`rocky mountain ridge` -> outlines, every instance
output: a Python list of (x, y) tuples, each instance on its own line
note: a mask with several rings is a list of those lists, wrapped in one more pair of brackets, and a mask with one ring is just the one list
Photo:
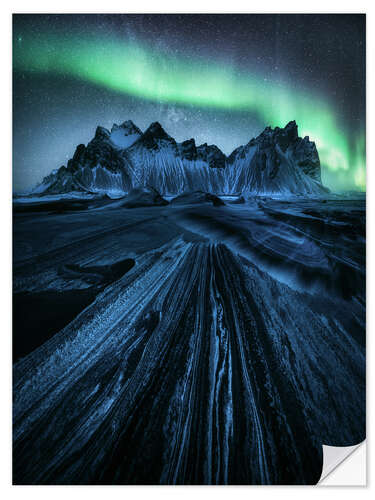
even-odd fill
[(175, 195), (188, 191), (201, 190), (218, 194), (251, 193), (318, 194), (328, 190), (321, 184), (321, 173), (319, 155), (315, 144), (308, 137), (302, 138), (298, 136), (298, 127), (295, 121), (291, 121), (283, 128), (275, 128), (267, 127), (258, 137), (251, 139), (246, 145), (236, 148), (228, 157), (215, 145), (204, 144), (197, 146), (193, 138), (179, 143), (164, 130), (160, 123), (154, 122), (143, 132), (129, 119), (120, 125), (114, 124), (111, 130), (98, 126), (94, 138), (86, 145), (80, 144), (66, 166), (54, 171), (35, 188), (34, 194), (56, 194), (74, 191), (97, 192), (128, 192), (132, 189), (145, 186), (152, 186), (163, 195)]

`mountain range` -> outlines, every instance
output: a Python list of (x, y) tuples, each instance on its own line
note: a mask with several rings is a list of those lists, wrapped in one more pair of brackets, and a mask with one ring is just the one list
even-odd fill
[(66, 165), (52, 172), (33, 190), (33, 194), (57, 194), (75, 191), (113, 194), (126, 193), (135, 188), (144, 187), (152, 187), (164, 196), (199, 190), (222, 195), (239, 194), (294, 194), (315, 195), (329, 191), (322, 185), (319, 155), (315, 143), (311, 141), (308, 136), (301, 138), (298, 134), (298, 127), (295, 121), (291, 121), (283, 128), (266, 127), (260, 135), (252, 139), (245, 145), (238, 147), (228, 157), (215, 145), (202, 144), (197, 146), (193, 138), (179, 143), (164, 130), (160, 123), (154, 122), (143, 133), (130, 119), (120, 125), (114, 124), (111, 130), (98, 126), (94, 137), (86, 146), (82, 144), (78, 145), (73, 156)]

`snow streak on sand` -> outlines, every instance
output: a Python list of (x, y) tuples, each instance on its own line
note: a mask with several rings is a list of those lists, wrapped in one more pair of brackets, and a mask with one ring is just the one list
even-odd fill
[(278, 282), (221, 244), (187, 241), (180, 237), (137, 258), (135, 266), (122, 278), (105, 289), (88, 308), (53, 338), (14, 366), (14, 476), (16, 484), (112, 484), (304, 484), (318, 481), (321, 471), (321, 442), (336, 445), (363, 440), (364, 371), (363, 350), (353, 339), (345, 324), (347, 312), (343, 312), (343, 320), (330, 318), (323, 311), (319, 314), (301, 294)]

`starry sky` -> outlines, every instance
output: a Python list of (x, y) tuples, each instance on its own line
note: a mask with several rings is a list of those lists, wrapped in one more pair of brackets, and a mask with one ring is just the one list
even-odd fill
[(144, 131), (152, 121), (158, 121), (178, 142), (194, 137), (197, 143), (215, 144), (227, 154), (260, 133), (267, 126), (284, 126), (291, 120), (297, 120), (300, 137), (307, 135), (316, 142), (321, 159), (323, 183), (333, 190), (363, 190), (365, 186), (365, 96), (366, 86), (365, 63), (365, 15), (285, 15), (205, 15), (201, 14), (171, 15), (156, 14), (118, 15), (21, 15), (13, 15), (13, 182), (15, 192), (29, 190), (54, 169), (66, 164), (79, 143), (88, 143), (93, 137), (97, 124), (110, 128), (114, 124), (130, 119)]

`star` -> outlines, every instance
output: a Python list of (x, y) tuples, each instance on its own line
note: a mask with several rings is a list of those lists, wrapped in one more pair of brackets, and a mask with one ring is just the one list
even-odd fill
[[(296, 120), (300, 132), (326, 147), (319, 150), (323, 174), (330, 171), (332, 182), (330, 189), (336, 189), (335, 175), (329, 163), (330, 151), (339, 151), (346, 168), (337, 183), (343, 188), (355, 188), (354, 165), (365, 165), (365, 152), (362, 146), (365, 128), (365, 16), (316, 15), (306, 16), (282, 15), (112, 15), (17, 15), (13, 16), (14, 48), (14, 156), (15, 183), (29, 188), (41, 179), (35, 177), (36, 169), (44, 169), (43, 174), (47, 174), (55, 164), (62, 164), (78, 143), (90, 141), (97, 125), (111, 128), (112, 124), (131, 119), (143, 130), (153, 121), (159, 121), (178, 142), (197, 136), (204, 142), (216, 143), (226, 154), (258, 134), (267, 126), (284, 126), (289, 120)], [(29, 171), (27, 176), (19, 174), (27, 162)], [(42, 132), (44, 124), (49, 127), (48, 135)]]

